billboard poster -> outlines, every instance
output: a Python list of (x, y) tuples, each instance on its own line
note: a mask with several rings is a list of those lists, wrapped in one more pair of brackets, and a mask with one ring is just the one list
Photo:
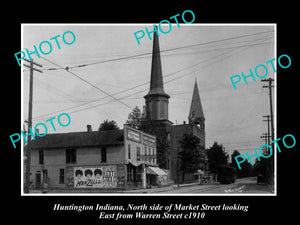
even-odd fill
[(112, 165), (108, 166), (88, 167), (74, 167), (74, 188), (117, 188), (118, 179), (117, 178), (117, 173), (116, 175), (117, 170), (116, 166)]

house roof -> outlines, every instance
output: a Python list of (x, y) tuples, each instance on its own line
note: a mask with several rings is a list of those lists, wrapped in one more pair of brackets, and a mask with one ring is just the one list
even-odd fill
[(124, 144), (124, 130), (109, 130), (107, 131), (102, 131), (80, 132), (62, 133), (58, 133), (48, 134), (43, 137), (36, 136), (36, 139), (31, 141), (31, 148), (34, 149), (62, 148), (77, 147), (92, 147), (101, 146), (120, 145)]

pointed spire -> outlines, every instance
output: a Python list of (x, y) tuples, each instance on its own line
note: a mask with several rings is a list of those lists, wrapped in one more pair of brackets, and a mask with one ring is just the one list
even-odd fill
[(194, 123), (199, 123), (200, 120), (204, 120), (205, 119), (201, 102), (199, 92), (197, 82), (195, 78), (195, 83), (193, 93), (192, 100), (190, 108), (190, 110), (188, 118), (190, 123), (196, 122)]
[(145, 96), (154, 95), (162, 95), (169, 98), (170, 96), (164, 92), (163, 84), (163, 80), (162, 71), (160, 54), (159, 41), (157, 33), (155, 30), (157, 31), (157, 26), (154, 30), (153, 39), (153, 45), (152, 60), (151, 73), (150, 90), (148, 94)]

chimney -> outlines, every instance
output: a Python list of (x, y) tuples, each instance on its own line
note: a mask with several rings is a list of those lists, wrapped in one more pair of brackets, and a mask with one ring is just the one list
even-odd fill
[(186, 124), (186, 121), (183, 121), (183, 124)]
[(92, 126), (88, 124), (87, 127), (87, 132), (92, 132)]

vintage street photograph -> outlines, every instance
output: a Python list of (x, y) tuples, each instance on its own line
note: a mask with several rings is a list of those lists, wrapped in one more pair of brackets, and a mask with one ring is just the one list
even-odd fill
[(200, 24), (169, 21), (172, 23), (141, 24), (21, 24), (21, 51), (15, 56), (21, 68), (22, 96), (21, 126), (22, 130), (20, 141), (22, 146), (21, 173), (21, 194), (41, 196), (62, 195), (243, 195), (264, 196), (277, 194), (276, 157), (278, 152), (273, 142), (276, 138), (276, 101), (277, 97), (276, 68), (276, 24)]

